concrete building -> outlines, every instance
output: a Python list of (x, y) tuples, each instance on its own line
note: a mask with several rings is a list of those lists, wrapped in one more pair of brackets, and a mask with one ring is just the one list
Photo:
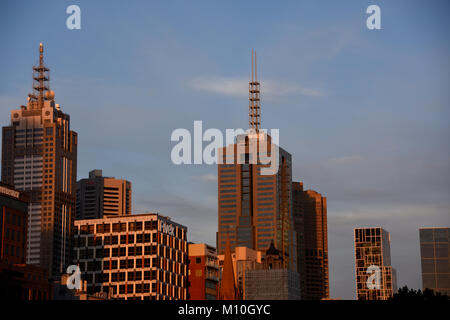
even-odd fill
[(102, 170), (94, 170), (89, 173), (89, 178), (77, 181), (76, 202), (76, 219), (100, 219), (107, 215), (110, 216), (123, 216), (130, 215), (132, 211), (132, 187), (131, 182), (122, 179), (118, 179), (111, 177), (102, 177)]
[(442, 294), (450, 295), (450, 228), (446, 227), (438, 227), (434, 228), (419, 228), (420, 240), (421, 263), (422, 281), (423, 290), (427, 288)]
[(60, 106), (55, 101), (55, 93), (49, 88), (49, 69), (44, 65), (43, 52), (43, 44), (39, 49), (39, 65), (33, 68), (33, 93), (28, 95), (28, 101), (27, 105), (11, 111), (10, 125), (3, 127), (2, 138), (2, 181), (21, 191), (25, 191), (31, 200), (28, 208), (27, 263), (46, 268), (51, 278), (57, 278), (65, 269), (70, 262), (71, 244), (73, 225), (75, 217), (75, 190), (77, 162), (77, 134), (70, 129), (70, 116), (62, 111)]
[(78, 265), (81, 271), (82, 281), (87, 281), (87, 294), (93, 294), (100, 292), (107, 293), (111, 291), (113, 298), (121, 300), (150, 300), (187, 299), (187, 278), (188, 274), (187, 257), (187, 228), (172, 221), (170, 218), (153, 213), (116, 217), (106, 216), (102, 219), (75, 220), (76, 233), (75, 238), (74, 264)]
[(206, 244), (198, 244), (190, 243), (188, 246), (189, 265), (188, 263), (189, 289), (188, 300), (216, 300), (218, 296), (219, 272), (219, 263), (216, 250), (215, 248)]
[(255, 270), (245, 270), (245, 287), (243, 296), (244, 300), (300, 300), (300, 280), (299, 275), (296, 271), (290, 270), (284, 267), (283, 258), (281, 252), (274, 247), (273, 242), (267, 250), (261, 264), (257, 264)]
[(380, 227), (375, 227), (371, 228), (355, 228), (354, 233), (355, 259), (356, 287), (356, 296), (358, 300), (387, 300), (397, 291), (396, 278), (396, 270), (391, 266), (390, 243), (390, 236), (388, 232)]
[(298, 272), (300, 276), (300, 286), (302, 299), (309, 300), (319, 300), (329, 298), (329, 277), (328, 254), (327, 219), (327, 199), (319, 193), (313, 190), (303, 190), (303, 182), (292, 182), (293, 196), (293, 208), (294, 222), (297, 238)]

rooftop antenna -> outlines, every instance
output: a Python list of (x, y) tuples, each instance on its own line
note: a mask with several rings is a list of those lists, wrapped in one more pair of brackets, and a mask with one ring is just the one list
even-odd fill
[(44, 52), (43, 43), (40, 43), (39, 48), (39, 66), (33, 66), (33, 93), (29, 95), (30, 100), (37, 102), (38, 108), (43, 108), (44, 103), (44, 99), (52, 100), (54, 97), (54, 93), (50, 90), (49, 85), (49, 68), (45, 67), (43, 53)]
[(256, 51), (252, 50), (252, 57), (251, 61), (252, 65), (251, 70), (251, 80), (249, 83), (249, 127), (257, 132), (259, 131), (260, 127), (260, 84), (258, 80), (257, 71), (257, 66)]

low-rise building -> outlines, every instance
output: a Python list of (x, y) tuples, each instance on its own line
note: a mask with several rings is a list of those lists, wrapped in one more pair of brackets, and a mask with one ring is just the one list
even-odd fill
[(219, 277), (219, 263), (216, 250), (217, 249), (206, 244), (198, 244), (190, 243), (188, 248), (189, 262), (189, 300), (217, 300)]

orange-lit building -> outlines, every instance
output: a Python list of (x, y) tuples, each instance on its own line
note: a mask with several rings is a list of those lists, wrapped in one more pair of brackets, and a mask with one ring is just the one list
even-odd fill
[(317, 300), (329, 298), (329, 278), (328, 255), (327, 226), (327, 206), (326, 197), (313, 190), (309, 190), (303, 191), (303, 182), (292, 182), (293, 196), (293, 203), (294, 223), (297, 237), (298, 271), (300, 278), (301, 298), (308, 300)]
[(397, 290), (396, 271), (391, 265), (390, 242), (390, 233), (380, 227), (370, 227), (368, 228), (354, 228), (354, 235), (355, 268), (356, 292), (356, 296), (357, 300), (389, 300)]
[(107, 215), (112, 216), (123, 216), (130, 215), (132, 211), (132, 187), (131, 182), (123, 179), (118, 179), (111, 177), (102, 177), (102, 170), (93, 170), (89, 172), (89, 178), (78, 180), (77, 185), (76, 210), (76, 219), (100, 219)]
[(55, 279), (64, 271), (70, 263), (71, 244), (73, 225), (75, 214), (75, 197), (77, 158), (77, 134), (70, 129), (70, 116), (62, 111), (60, 106), (55, 101), (55, 94), (49, 87), (49, 69), (44, 65), (43, 50), (44, 45), (40, 44), (39, 53), (39, 65), (33, 68), (33, 93), (29, 94), (27, 105), (11, 111), (10, 125), (3, 127), (2, 138), (2, 181), (21, 191), (25, 191), (30, 199), (28, 210), (27, 263), (46, 268), (50, 278)]
[[(237, 136), (235, 143), (219, 149), (218, 180), (218, 223), (217, 244), (218, 254), (225, 254), (225, 242), (229, 239), (232, 251), (237, 247), (246, 247), (263, 252), (268, 249), (272, 241), (284, 257), (283, 262), (286, 268), (297, 270), (296, 237), (293, 223), (291, 190), (292, 174), (292, 163), (291, 154), (274, 144), (272, 137), (264, 133), (260, 126), (260, 84), (256, 75), (256, 67), (252, 63), (252, 79), (249, 83), (249, 126), (254, 132)], [(265, 164), (260, 160), (268, 154), (278, 157), (278, 165), (276, 173), (267, 175), (261, 171), (274, 164)], [(253, 150), (252, 145), (259, 146)], [(274, 150), (276, 146), (278, 153)]]
[(189, 282), (189, 300), (216, 300), (218, 294), (219, 272), (219, 264), (216, 249), (213, 247), (206, 244), (196, 244), (190, 243), (188, 247), (189, 262), (188, 266)]

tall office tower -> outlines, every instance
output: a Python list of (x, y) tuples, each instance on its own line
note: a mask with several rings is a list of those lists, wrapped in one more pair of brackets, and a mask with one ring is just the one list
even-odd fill
[(446, 227), (442, 227), (438, 228), (419, 228), (420, 238), (421, 259), (422, 277), (422, 283), (423, 289), (431, 289), (442, 294), (450, 295), (450, 228)]
[(188, 265), (189, 275), (189, 300), (216, 300), (218, 296), (219, 270), (219, 261), (217, 255), (216, 248), (213, 247), (206, 244), (196, 244), (190, 243), (188, 246), (188, 251), (189, 261)]
[(43, 44), (39, 45), (39, 65), (33, 68), (33, 93), (29, 94), (27, 106), (21, 106), (20, 109), (11, 111), (11, 122), (9, 126), (3, 127), (2, 146), (2, 181), (13, 186), (20, 191), (26, 191), (30, 197), (28, 229), (27, 264), (39, 265), (47, 269), (51, 278), (56, 277), (70, 264), (70, 247), (75, 211), (75, 191), (77, 160), (77, 133), (70, 130), (70, 119), (69, 115), (61, 111), (60, 106), (55, 103), (54, 93), (49, 87), (49, 69), (44, 65), (43, 52)]
[(297, 270), (300, 275), (300, 283), (302, 299), (310, 300), (325, 299), (329, 298), (329, 278), (327, 230), (327, 203), (325, 197), (313, 190), (309, 190), (303, 191), (303, 182), (293, 182), (292, 186), (293, 192), (293, 207), (294, 223), (296, 231), (297, 239), (298, 266)]
[(397, 291), (396, 282), (396, 270), (391, 266), (390, 245), (390, 237), (389, 233), (380, 227), (372, 228), (355, 228), (354, 233), (355, 259), (356, 287), (356, 296), (358, 300), (387, 300)]
[(93, 170), (89, 172), (89, 178), (77, 181), (76, 200), (76, 219), (100, 219), (104, 216), (121, 216), (130, 215), (132, 210), (131, 201), (132, 186), (130, 182), (125, 180), (102, 176), (102, 170)]
[(154, 213), (148, 213), (117, 217), (106, 216), (100, 219), (75, 220), (75, 228), (74, 263), (80, 267), (82, 281), (87, 281), (87, 294), (94, 294), (102, 292), (106, 294), (110, 293), (115, 298), (121, 300), (187, 300), (187, 278), (188, 274), (187, 257), (187, 227), (173, 222), (170, 218)]
[[(252, 54), (252, 77), (249, 83), (249, 124), (252, 132), (238, 136), (235, 143), (219, 149), (218, 180), (218, 210), (219, 218), (218, 225), (217, 242), (218, 254), (224, 254), (226, 238), (230, 239), (231, 248), (242, 246), (256, 250), (265, 251), (273, 241), (284, 257), (283, 262), (286, 268), (296, 269), (296, 263), (295, 232), (293, 226), (291, 199), (291, 184), (292, 178), (291, 155), (286, 151), (272, 144), (272, 137), (266, 134), (260, 127), (260, 84), (257, 77), (256, 62)], [(269, 166), (275, 163), (265, 164), (261, 160), (266, 154), (266, 149), (269, 156), (279, 161), (274, 174), (266, 175), (261, 170), (267, 170)], [(277, 154), (275, 147), (278, 149), (278, 158), (274, 158)]]

